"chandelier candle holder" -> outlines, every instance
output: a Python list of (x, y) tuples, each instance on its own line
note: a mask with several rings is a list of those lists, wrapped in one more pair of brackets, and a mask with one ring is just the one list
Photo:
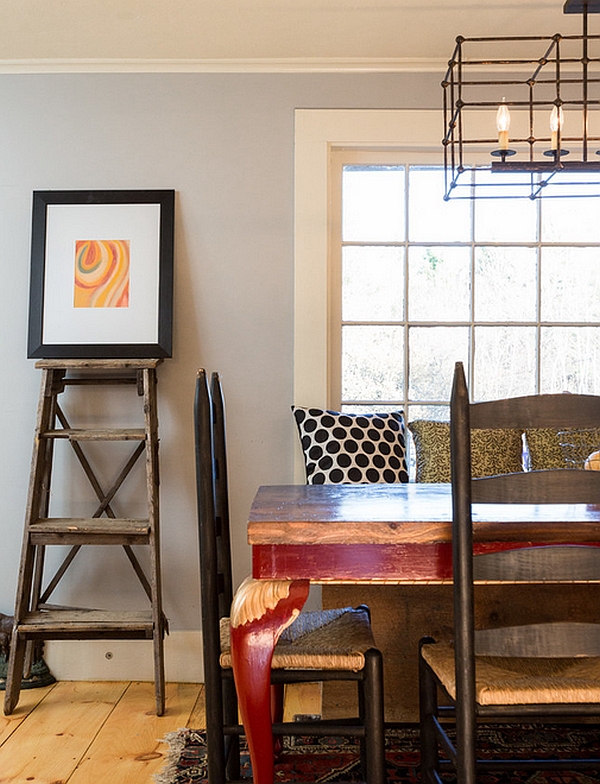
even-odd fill
[(591, 35), (588, 30), (588, 15), (600, 13), (600, 0), (565, 0), (564, 14), (581, 14), (582, 35), (482, 37), (468, 38), (459, 35), (443, 83), (445, 198), (523, 198), (600, 196), (600, 34)]

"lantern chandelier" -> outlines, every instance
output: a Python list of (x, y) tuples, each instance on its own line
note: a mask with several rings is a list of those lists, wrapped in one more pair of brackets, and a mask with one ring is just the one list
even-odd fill
[[(444, 139), (445, 198), (520, 198), (600, 196), (600, 35), (588, 34), (588, 14), (600, 13), (600, 0), (566, 0), (563, 13), (583, 15), (582, 35), (525, 36), (473, 38), (459, 36), (442, 85), (444, 94)], [(538, 50), (531, 56), (532, 45)]]

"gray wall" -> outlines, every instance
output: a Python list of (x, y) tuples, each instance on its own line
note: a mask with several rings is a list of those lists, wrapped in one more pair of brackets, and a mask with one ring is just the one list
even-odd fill
[[(246, 514), (257, 485), (291, 482), (295, 435), (290, 422), (293, 374), (293, 160), (294, 108), (435, 108), (442, 105), (438, 74), (356, 75), (61, 74), (57, 75), (0, 75), (0, 260), (3, 284), (0, 288), (0, 341), (3, 378), (0, 387), (1, 470), (0, 475), (0, 611), (12, 615), (40, 374), (26, 357), (26, 347), (32, 191), (52, 189), (128, 189), (169, 188), (177, 191), (174, 323), (174, 356), (159, 369), (163, 562), (165, 606), (173, 629), (199, 629), (198, 570), (193, 463), (192, 400), (196, 367), (221, 371), (227, 400), (230, 475), (236, 580), (250, 571), (250, 555), (245, 533)], [(79, 555), (58, 598), (78, 604), (93, 596), (93, 606), (136, 603), (140, 596), (125, 557), (100, 550)], [(57, 504), (69, 515), (86, 514), (82, 500), (92, 500), (79, 468), (60, 458), (55, 484)], [(102, 477), (109, 481), (115, 468), (99, 454)], [(125, 493), (134, 499), (143, 486), (138, 475)], [(125, 413), (127, 401), (118, 402)]]

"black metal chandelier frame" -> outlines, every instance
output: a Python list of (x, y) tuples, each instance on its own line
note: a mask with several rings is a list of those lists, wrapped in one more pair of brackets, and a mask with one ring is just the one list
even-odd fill
[[(600, 35), (589, 35), (588, 14), (600, 13), (600, 0), (566, 0), (563, 13), (583, 15), (582, 35), (483, 37), (468, 38), (459, 36), (443, 82), (445, 198), (530, 198), (569, 196), (600, 196), (600, 132), (594, 135), (589, 134), (590, 118), (600, 118), (600, 56), (591, 56), (591, 44), (600, 41)], [(494, 138), (469, 137), (467, 115), (484, 110), (498, 109), (501, 103), (527, 115), (527, 131), (509, 140), (506, 131), (503, 144)], [(472, 57), (470, 49), (495, 46), (500, 43), (520, 46), (529, 43), (542, 44), (542, 55), (534, 58)], [(547, 117), (553, 110), (555, 119), (555, 133), (536, 135), (542, 113)], [(569, 111), (570, 121), (578, 116), (579, 136), (562, 130), (563, 108)], [(567, 158), (569, 151), (562, 146), (575, 146), (579, 155), (578, 159)], [(580, 45), (578, 55), (564, 54), (564, 48)], [(486, 78), (485, 71), (494, 73), (501, 72), (503, 78)], [(493, 159), (482, 164), (482, 151)]]

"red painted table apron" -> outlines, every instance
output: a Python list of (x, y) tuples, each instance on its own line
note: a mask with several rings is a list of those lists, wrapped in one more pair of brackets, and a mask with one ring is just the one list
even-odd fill
[[(248, 540), (252, 548), (252, 575), (237, 590), (231, 611), (233, 668), (241, 713), (248, 741), (255, 784), (273, 784), (274, 763), (269, 682), (272, 653), (281, 632), (295, 619), (307, 598), (310, 582), (387, 584), (438, 583), (451, 581), (451, 490), (448, 484), (371, 485), (293, 485), (260, 487), (252, 504), (248, 525)], [(579, 505), (534, 506), (512, 505), (483, 505), (474, 509), (474, 548), (477, 553), (564, 540), (566, 527), (573, 543), (593, 542), (600, 545), (600, 507)]]

